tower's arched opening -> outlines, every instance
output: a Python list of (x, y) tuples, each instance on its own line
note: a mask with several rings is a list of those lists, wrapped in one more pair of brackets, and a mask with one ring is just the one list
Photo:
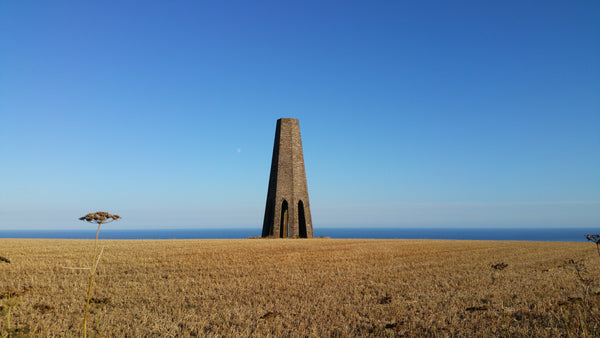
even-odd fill
[(301, 200), (298, 203), (298, 210), (299, 230), (299, 237), (302, 238), (307, 238), (307, 233), (305, 215), (303, 203)]
[(288, 238), (289, 236), (289, 232), (288, 234), (289, 229), (288, 224), (289, 224), (288, 219), (289, 221), (288, 208), (288, 203), (285, 199), (282, 203), (281, 211), (280, 226), (280, 230), (279, 234), (280, 238)]

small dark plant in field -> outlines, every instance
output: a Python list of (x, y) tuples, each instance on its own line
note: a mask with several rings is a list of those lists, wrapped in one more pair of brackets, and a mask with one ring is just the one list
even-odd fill
[(51, 305), (41, 303), (37, 303), (32, 307), (37, 310), (41, 313), (44, 314), (49, 312), (55, 309), (55, 307)]
[(106, 297), (102, 297), (104, 298), (91, 298), (90, 301), (91, 303), (98, 304), (109, 304), (111, 302), (110, 298)]
[(379, 298), (378, 301), (379, 304), (388, 304), (392, 302), (392, 297), (386, 295), (386, 296)]
[(260, 317), (262, 319), (270, 319), (279, 316), (281, 316), (281, 313), (277, 311), (269, 311)]
[(10, 263), (10, 260), (9, 259), (2, 256), (0, 256), (0, 262)]
[(481, 311), (485, 311), (489, 309), (489, 307), (487, 306), (474, 306), (472, 307), (467, 307), (465, 310), (469, 312)]
[(508, 268), (508, 264), (507, 264), (503, 262), (499, 263), (498, 263), (491, 266), (493, 269), (498, 270), (502, 270), (506, 268), (507, 266)]
[(78, 219), (80, 220), (92, 223), (98, 224), (95, 240), (94, 250), (94, 254), (92, 262), (92, 266), (90, 270), (90, 276), (89, 285), (84, 314), (84, 324), (83, 333), (84, 337), (87, 337), (87, 325), (89, 306), (90, 302), (93, 283), (95, 272), (101, 257), (103, 251), (98, 252), (98, 237), (100, 229), (102, 224), (110, 223), (121, 218), (119, 215), (112, 215), (107, 212), (102, 212), (101, 211), (94, 213), (90, 213)]
[(595, 243), (597, 248), (598, 253), (600, 256), (600, 234), (595, 234), (589, 235), (591, 234), (586, 234), (586, 239)]

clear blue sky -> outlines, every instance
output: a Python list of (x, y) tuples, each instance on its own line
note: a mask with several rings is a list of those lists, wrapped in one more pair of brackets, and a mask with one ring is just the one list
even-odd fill
[(281, 117), (299, 118), (314, 226), (483, 227), (600, 227), (600, 1), (1, 1), (0, 12), (0, 229), (43, 229), (87, 227), (76, 219), (88, 212), (102, 210), (117, 213), (124, 218), (110, 227), (255, 227), (261, 232), (276, 120)]

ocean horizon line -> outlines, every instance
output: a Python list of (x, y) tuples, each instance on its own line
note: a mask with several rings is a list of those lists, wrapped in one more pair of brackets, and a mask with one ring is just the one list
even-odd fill
[[(600, 232), (598, 228), (587, 227), (565, 228), (549, 227), (545, 228), (539, 227), (518, 228), (514, 227), (479, 228), (471, 227), (370, 227), (324, 227), (314, 229), (314, 237), (344, 238), (355, 239), (436, 239), (459, 240), (505, 240), (528, 241), (568, 241), (583, 242), (587, 241), (584, 235)], [(241, 239), (261, 236), (262, 228), (228, 227), (226, 228), (138, 228), (102, 229), (99, 238), (104, 239)], [(90, 239), (95, 237), (96, 228), (86, 229), (36, 229), (0, 230), (0, 238), (7, 238)]]

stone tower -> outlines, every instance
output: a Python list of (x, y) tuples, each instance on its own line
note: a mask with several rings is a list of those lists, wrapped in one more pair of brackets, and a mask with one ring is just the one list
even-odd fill
[(291, 238), (313, 238), (313, 231), (305, 170), (301, 138), (298, 119), (292, 118), (281, 118), (277, 122), (268, 190), (262, 233), (262, 237)]

